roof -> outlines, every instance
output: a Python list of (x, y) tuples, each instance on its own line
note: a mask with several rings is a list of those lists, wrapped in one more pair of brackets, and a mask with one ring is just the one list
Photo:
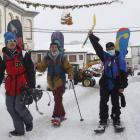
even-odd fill
[(15, 6), (16, 6), (25, 11), (37, 13), (38, 15), (39, 12), (32, 6), (29, 7), (31, 8), (26, 8), (28, 7), (24, 4), (20, 4), (15, 0), (4, 0), (7, 2), (14, 5)]
[(140, 46), (140, 42), (134, 42), (136, 43), (132, 43), (128, 46), (131, 47), (136, 47)]
[[(75, 53), (73, 52), (77, 53), (75, 52), (81, 52), (82, 53), (83, 52), (89, 54), (96, 54), (94, 50), (95, 49), (90, 48), (86, 46), (85, 45), (83, 49), (82, 46), (82, 44), (74, 45), (66, 45), (64, 44), (65, 53), (66, 52), (70, 52)], [(35, 46), (35, 48), (31, 51), (42, 51), (40, 50), (45, 51), (50, 50), (50, 42), (47, 42), (41, 45), (37, 46)]]

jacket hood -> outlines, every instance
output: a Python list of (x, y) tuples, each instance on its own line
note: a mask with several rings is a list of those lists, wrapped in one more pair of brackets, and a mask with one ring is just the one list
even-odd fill
[[(14, 52), (20, 53), (22, 51), (22, 47), (17, 44), (17, 46), (16, 44), (17, 50)], [(7, 47), (3, 47), (2, 50), (2, 52), (8, 54)]]

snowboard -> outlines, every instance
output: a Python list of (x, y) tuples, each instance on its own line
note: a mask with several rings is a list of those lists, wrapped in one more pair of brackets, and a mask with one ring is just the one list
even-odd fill
[(55, 42), (54, 41), (58, 42), (59, 51), (63, 54), (64, 54), (64, 37), (62, 33), (60, 32), (54, 32), (53, 34), (52, 32), (51, 38), (51, 42)]
[(127, 50), (127, 46), (129, 41), (130, 35), (130, 30), (127, 28), (120, 28), (117, 33), (116, 38), (116, 46), (115, 44), (116, 50), (117, 50), (121, 51), (123, 55), (124, 59), (125, 58)]
[(15, 19), (16, 20), (13, 20), (8, 23), (7, 30), (8, 31), (13, 33), (17, 39), (17, 44), (22, 47), (23, 51), (24, 49), (23, 36), (22, 27), (21, 22), (19, 20)]

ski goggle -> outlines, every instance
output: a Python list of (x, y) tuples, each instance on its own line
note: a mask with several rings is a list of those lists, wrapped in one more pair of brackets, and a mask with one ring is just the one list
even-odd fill
[(9, 39), (11, 40), (7, 40), (7, 42), (12, 43), (12, 42), (17, 43), (17, 40), (13, 40)]

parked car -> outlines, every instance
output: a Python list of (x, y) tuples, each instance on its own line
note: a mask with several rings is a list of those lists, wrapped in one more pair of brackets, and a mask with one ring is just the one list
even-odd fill
[(127, 74), (133, 76), (134, 76), (134, 71), (133, 67), (127, 67)]
[(140, 72), (138, 72), (137, 75), (140, 75)]
[(101, 75), (100, 73), (92, 70), (87, 70), (87, 72), (89, 72), (93, 74), (93, 76), (98, 77), (102, 76)]

